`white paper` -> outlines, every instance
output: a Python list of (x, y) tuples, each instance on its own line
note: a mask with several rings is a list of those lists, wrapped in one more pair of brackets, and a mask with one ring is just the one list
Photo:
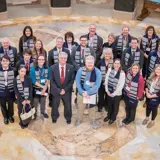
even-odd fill
[(96, 94), (94, 95), (88, 97), (90, 98), (83, 97), (83, 103), (86, 104), (96, 104)]
[[(40, 91), (36, 91), (36, 92), (37, 95), (41, 95), (41, 92)], [(44, 96), (48, 96), (48, 93), (45, 93)]]

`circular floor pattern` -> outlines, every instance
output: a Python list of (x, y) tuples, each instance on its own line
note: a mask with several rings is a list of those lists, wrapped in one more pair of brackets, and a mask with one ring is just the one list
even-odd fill
[[(8, 130), (2, 123), (0, 132), (1, 137), (8, 137), (8, 141), (12, 136), (14, 137), (18, 136), (19, 142), (22, 138), (22, 135), (28, 135), (36, 140), (45, 147), (43, 154), (54, 155), (59, 155), (61, 158), (70, 156), (68, 160), (75, 160), (79, 159), (86, 160), (94, 159), (95, 160), (109, 160), (113, 156), (116, 160), (121, 160), (122, 152), (125, 160), (128, 160), (128, 157), (133, 158), (137, 154), (143, 153), (143, 151), (135, 149), (144, 145), (146, 149), (150, 150), (150, 153), (156, 157), (154, 160), (160, 155), (152, 147), (146, 146), (150, 140), (146, 140), (148, 135), (152, 136), (151, 141), (154, 136), (151, 131), (147, 131), (141, 124), (141, 122), (144, 117), (145, 109), (142, 108), (142, 103), (139, 104), (136, 123), (134, 123), (123, 128), (121, 122), (125, 115), (123, 102), (121, 104), (120, 109), (116, 123), (111, 126), (103, 123), (103, 119), (106, 115), (105, 111), (101, 114), (97, 112), (97, 119), (101, 128), (96, 130), (92, 128), (88, 121), (88, 116), (85, 116), (84, 121), (78, 128), (74, 127), (74, 119), (76, 110), (73, 106), (73, 119), (71, 125), (67, 125), (63, 117), (63, 107), (61, 104), (60, 111), (61, 116), (58, 120), (57, 124), (52, 124), (51, 119), (44, 121), (40, 119), (37, 120), (30, 125), (28, 130), (21, 131), (18, 125), (18, 118), (16, 113), (16, 124), (9, 128), (9, 135)], [(22, 31), (25, 25), (31, 25), (34, 31), (35, 36), (43, 40), (44, 46), (47, 50), (47, 51), (51, 49), (55, 46), (55, 41), (57, 36), (64, 36), (65, 32), (72, 31), (75, 35), (76, 41), (79, 41), (80, 36), (88, 32), (88, 25), (92, 23), (97, 23), (97, 33), (104, 38), (105, 42), (109, 33), (112, 32), (116, 34), (120, 34), (122, 25), (129, 25), (131, 28), (131, 34), (136, 37), (141, 37), (144, 33), (144, 29), (148, 24), (141, 23), (136, 21), (122, 21), (109, 18), (97, 17), (74, 16), (66, 17), (58, 17), (46, 16), (44, 17), (19, 18), (2, 22), (0, 22), (1, 31), (0, 38), (5, 37), (9, 37), (13, 45), (18, 47), (18, 42), (19, 38), (22, 34)], [(19, 148), (15, 148), (14, 152), (18, 158), (25, 156), (26, 153), (30, 155), (30, 160), (35, 159), (35, 152), (26, 152), (25, 143), (20, 147), (23, 152), (19, 152)], [(7, 150), (8, 145), (0, 147), (0, 154)], [(10, 148), (3, 158), (11, 156), (13, 151)], [(136, 147), (130, 150), (130, 143), (136, 144)], [(16, 146), (16, 139), (11, 138), (11, 142)], [(123, 149), (124, 146), (130, 152), (125, 155), (125, 151)], [(155, 134), (160, 133), (160, 130), (156, 128)], [(160, 29), (156, 25), (157, 32), (160, 33)], [(48, 112), (50, 116), (50, 108), (47, 107)], [(2, 120), (2, 116), (0, 116), (1, 122)], [(154, 143), (158, 143), (154, 139)], [(79, 101), (79, 106), (82, 104)], [(146, 155), (148, 155), (147, 151)], [(143, 160), (142, 156), (141, 160)]]

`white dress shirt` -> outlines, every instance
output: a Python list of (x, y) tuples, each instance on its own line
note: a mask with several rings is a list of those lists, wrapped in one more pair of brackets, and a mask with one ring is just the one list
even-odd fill
[(7, 86), (8, 82), (7, 83), (8, 79), (7, 76), (8, 78), (8, 73), (7, 69), (8, 71), (8, 67), (4, 72), (5, 85), (6, 86)]
[(58, 53), (62, 52), (62, 48), (60, 49), (57, 48)]
[[(113, 98), (114, 96), (118, 96), (122, 95), (122, 90), (124, 86), (125, 82), (125, 73), (122, 71), (121, 71), (118, 83), (115, 91), (114, 92), (113, 94), (112, 92)], [(108, 83), (109, 75), (111, 71), (111, 68), (109, 68), (107, 74), (106, 73), (105, 84), (105, 91), (108, 92), (109, 92), (108, 87)]]

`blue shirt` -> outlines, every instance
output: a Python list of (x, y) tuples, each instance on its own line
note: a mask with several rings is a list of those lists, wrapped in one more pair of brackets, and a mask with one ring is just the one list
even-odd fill
[(91, 72), (87, 72), (86, 75), (85, 80), (83, 86), (81, 84), (81, 80), (82, 68), (84, 67), (81, 67), (78, 71), (76, 75), (76, 85), (78, 89), (79, 94), (82, 95), (83, 92), (86, 91), (88, 95), (92, 95), (97, 93), (100, 86), (101, 85), (102, 77), (101, 73), (99, 69), (95, 67), (96, 76), (96, 80), (94, 86), (90, 86), (87, 81), (89, 81), (91, 74)]
[[(34, 66), (32, 66), (30, 70), (30, 77), (33, 84), (37, 83), (36, 82), (36, 76), (35, 71), (36, 71)], [(40, 77), (40, 82), (41, 82), (42, 79), (45, 79), (45, 75), (41, 73), (44, 73), (44, 67), (41, 68), (38, 66), (40, 74), (39, 73)], [(48, 65), (47, 67), (48, 71), (48, 75), (47, 80), (50, 80), (50, 69)], [(42, 85), (45, 85), (45, 83), (40, 83)]]

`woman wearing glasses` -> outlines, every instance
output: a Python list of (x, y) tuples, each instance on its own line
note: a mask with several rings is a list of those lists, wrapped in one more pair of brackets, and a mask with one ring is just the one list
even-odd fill
[(48, 95), (48, 86), (50, 77), (50, 73), (49, 68), (46, 63), (46, 59), (44, 55), (39, 55), (36, 60), (33, 67), (32, 67), (30, 71), (30, 75), (33, 85), (34, 92), (33, 93), (33, 104), (36, 110), (37, 110), (38, 105), (40, 102), (40, 110), (41, 114), (44, 118), (48, 118), (48, 114), (44, 111), (46, 110), (45, 104), (46, 106), (46, 98)]

